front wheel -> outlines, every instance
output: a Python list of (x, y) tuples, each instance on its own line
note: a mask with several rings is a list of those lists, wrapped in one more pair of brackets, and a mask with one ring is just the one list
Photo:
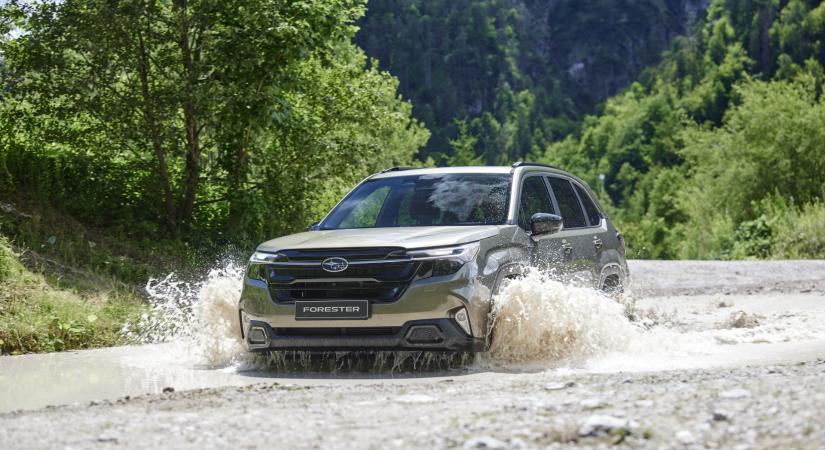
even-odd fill
[(604, 292), (608, 295), (615, 298), (624, 292), (624, 287), (622, 281), (618, 275), (608, 275), (602, 284), (601, 289)]

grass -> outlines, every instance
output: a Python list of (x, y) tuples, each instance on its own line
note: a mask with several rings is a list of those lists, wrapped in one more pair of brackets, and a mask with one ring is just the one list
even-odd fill
[[(176, 258), (161, 255), (127, 239), (86, 227), (69, 217), (47, 208), (39, 208), (21, 199), (15, 199), (14, 203), (0, 202), (0, 353), (9, 354), (58, 351), (125, 344), (126, 340), (120, 332), (125, 324), (133, 321), (147, 309), (138, 289), (152, 271), (176, 264)], [(185, 254), (177, 251), (165, 255)]]
[(5, 201), (0, 201), (0, 232), (8, 237), (16, 246), (26, 249), (20, 256), (24, 265), (36, 272), (54, 275), (63, 283), (82, 290), (87, 289), (82, 285), (91, 281), (89, 288), (96, 288), (100, 278), (106, 278), (130, 285), (142, 285), (151, 275), (170, 268), (192, 270), (202, 265), (202, 258), (183, 241), (172, 239), (164, 240), (134, 237), (140, 234), (134, 230), (122, 230), (102, 227), (98, 228), (80, 222), (55, 208), (29, 198), (4, 194)]
[(107, 284), (82, 292), (75, 289), (62, 289), (53, 287), (43, 274), (33, 273), (20, 262), (19, 255), (14, 252), (6, 237), (0, 235), (0, 353), (23, 353), (56, 351), (117, 345), (126, 342), (120, 331), (125, 322), (136, 319), (146, 308), (137, 294), (123, 288), (116, 289)]
[(195, 248), (178, 239), (139, 239), (133, 231), (83, 224), (54, 207), (24, 197), (4, 194), (0, 203), (0, 353), (19, 353), (44, 352), (109, 346), (129, 343), (120, 332), (125, 324), (134, 322), (139, 315), (147, 311), (142, 288), (150, 277), (174, 271), (183, 277), (196, 276), (219, 257), (246, 251), (225, 247), (203, 246)]

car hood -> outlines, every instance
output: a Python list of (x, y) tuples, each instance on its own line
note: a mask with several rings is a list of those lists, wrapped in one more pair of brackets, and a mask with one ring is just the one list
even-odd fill
[(264, 242), (258, 247), (258, 251), (271, 252), (290, 249), (313, 249), (367, 247), (402, 247), (407, 249), (446, 246), (467, 243), (494, 236), (499, 233), (499, 226), (491, 225), (474, 226), (402, 227), (326, 230), (310, 231), (286, 236)]

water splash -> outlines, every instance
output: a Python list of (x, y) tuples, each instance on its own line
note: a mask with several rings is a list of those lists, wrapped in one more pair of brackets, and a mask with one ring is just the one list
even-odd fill
[(122, 332), (139, 343), (174, 342), (181, 357), (190, 359), (193, 363), (211, 366), (224, 366), (244, 361), (245, 351), (240, 335), (237, 306), (241, 293), (243, 268), (236, 264), (223, 264), (209, 271), (205, 279), (196, 282), (183, 280), (173, 273), (158, 279), (150, 279), (146, 285), (151, 311), (143, 315), (137, 323), (127, 325)]
[(825, 339), (825, 311), (752, 315), (725, 315), (702, 324), (695, 312), (689, 312), (682, 303), (672, 302), (673, 313), (653, 316), (633, 307), (635, 297), (627, 294), (621, 302), (593, 289), (563, 283), (546, 274), (534, 271), (519, 279), (507, 282), (493, 300), (490, 351), (477, 357), (465, 354), (414, 352), (332, 352), (319, 355), (302, 352), (281, 352), (251, 355), (246, 352), (240, 337), (237, 312), (243, 277), (242, 265), (221, 263), (200, 281), (185, 281), (173, 274), (149, 281), (146, 287), (152, 311), (123, 330), (137, 342), (175, 342), (176, 356), (199, 366), (229, 367), (233, 370), (258, 370), (278, 372), (424, 372), (452, 370), (461, 368), (519, 370), (645, 371), (698, 367), (727, 358), (735, 361), (736, 346)]
[(397, 351), (362, 352), (350, 351), (313, 353), (301, 351), (281, 351), (257, 355), (248, 367), (256, 369), (284, 373), (303, 373), (308, 372), (337, 374), (350, 373), (417, 373), (455, 371), (464, 369), (472, 363), (475, 356), (469, 353), (453, 352)]
[[(691, 308), (676, 297), (655, 300), (674, 308), (669, 315), (652, 317), (636, 308), (636, 299), (628, 295), (617, 300), (593, 289), (566, 284), (545, 273), (534, 271), (521, 278), (507, 283), (493, 300), (493, 319), (490, 351), (478, 358), (478, 367), (512, 370), (552, 370), (588, 372), (642, 371), (682, 369), (756, 362), (776, 357), (778, 351), (768, 344), (812, 343), (825, 341), (825, 311), (820, 309), (791, 312), (780, 309), (764, 315), (742, 312), (731, 314), (707, 303), (700, 308)], [(771, 302), (770, 297), (752, 301)]]
[(639, 337), (641, 330), (628, 319), (623, 305), (602, 293), (591, 289), (562, 283), (551, 276), (537, 271), (532, 271), (523, 277), (506, 283), (493, 301), (493, 317), (490, 350), (482, 362), (501, 365), (526, 364), (546, 365), (563, 361), (575, 361), (626, 348), (632, 340)]

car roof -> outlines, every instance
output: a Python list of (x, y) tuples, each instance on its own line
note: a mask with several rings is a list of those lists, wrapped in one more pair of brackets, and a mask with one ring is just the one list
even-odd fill
[(509, 166), (467, 166), (465, 167), (448, 167), (426, 168), (391, 168), (370, 177), (372, 179), (377, 179), (404, 176), (412, 176), (432, 174), (509, 174), (513, 168)]
[(432, 174), (509, 174), (518, 171), (539, 171), (564, 175), (574, 178), (580, 182), (582, 181), (570, 173), (562, 169), (544, 164), (519, 162), (511, 166), (470, 166), (448, 167), (423, 168), (407, 167), (393, 167), (372, 175), (367, 179), (379, 179), (406, 176), (414, 176)]

